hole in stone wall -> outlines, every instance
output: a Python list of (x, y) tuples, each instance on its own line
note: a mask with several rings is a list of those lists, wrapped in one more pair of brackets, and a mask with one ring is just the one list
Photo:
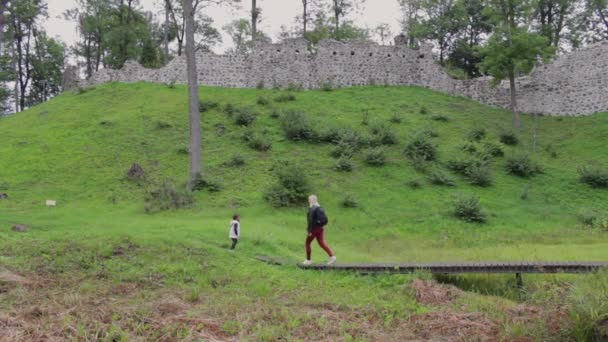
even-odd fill
[(387, 57), (392, 57), (391, 53), (390, 55), (389, 53)]
[(334, 51), (333, 54), (335, 56), (338, 54)]
[(424, 54), (420, 54), (419, 53), (418, 58), (422, 59), (426, 56)]
[(294, 51), (299, 54), (301, 52), (299, 51), (301, 50), (297, 49)]
[(369, 56), (372, 57), (373, 55), (373, 53), (369, 53)]
[(278, 48), (276, 52), (279, 53), (282, 51), (279, 49)]
[(351, 56), (354, 56), (355, 54), (355, 52), (353, 51), (351, 51)]

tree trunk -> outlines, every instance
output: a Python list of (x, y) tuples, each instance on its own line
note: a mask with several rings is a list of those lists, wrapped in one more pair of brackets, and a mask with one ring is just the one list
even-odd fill
[(335, 31), (336, 39), (339, 40), (339, 32), (340, 22), (339, 24), (340, 18), (340, 9), (338, 1), (340, 0), (333, 0), (334, 6), (334, 11), (335, 27)]
[(165, 63), (167, 63), (169, 55), (169, 45), (168, 41), (169, 29), (169, 15), (170, 5), (169, 0), (165, 0), (165, 20), (163, 41), (164, 45)]
[(13, 42), (12, 46), (11, 44), (12, 49), (13, 69), (15, 73), (14, 87), (14, 91), (13, 95), (14, 97), (15, 113), (19, 112), (19, 77), (17, 73), (17, 55), (15, 46), (16, 42)]
[(184, 0), (184, 15), (186, 18), (186, 53), (188, 80), (189, 106), (190, 142), (190, 158), (189, 179), (187, 185), (187, 190), (192, 190), (196, 179), (200, 176), (201, 170), (201, 140), (200, 121), (201, 123), (199, 108), (197, 70), (195, 54), (194, 25), (194, 15), (193, 11), (192, 0)]
[(303, 36), (305, 39), (307, 32), (307, 12), (308, 0), (302, 0), (303, 6)]
[(521, 127), (521, 123), (517, 105), (516, 90), (515, 75), (514, 71), (510, 71), (509, 73), (510, 91), (511, 107), (512, 113), (512, 117), (513, 125), (514, 129), (519, 130)]
[(602, 10), (598, 5), (597, 11), (600, 18), (604, 24), (606, 28), (606, 33), (608, 33), (608, 20), (602, 11)]
[(257, 37), (257, 30), (258, 12), (256, 0), (252, 0), (251, 19), (252, 19), (251, 28), (252, 40), (254, 44), (255, 46), (255, 42)]

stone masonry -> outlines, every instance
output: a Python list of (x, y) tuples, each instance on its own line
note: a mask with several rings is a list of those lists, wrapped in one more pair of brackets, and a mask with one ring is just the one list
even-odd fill
[[(415, 50), (403, 45), (397, 38), (395, 46), (381, 46), (371, 41), (356, 41), (340, 42), (331, 40), (323, 41), (312, 52), (308, 50), (306, 40), (294, 39), (279, 44), (261, 43), (249, 54), (236, 54), (218, 55), (211, 53), (198, 53), (197, 58), (200, 84), (210, 86), (248, 88), (263, 86), (267, 88), (295, 85), (308, 89), (318, 88), (328, 83), (335, 87), (346, 87), (371, 84), (386, 85), (420, 86), (458, 96), (464, 96), (493, 106), (509, 108), (509, 94), (508, 81), (492, 87), (491, 78), (486, 77), (469, 80), (456, 80), (447, 75), (434, 59), (431, 47), (427, 45)], [(608, 111), (608, 42), (602, 42), (581, 50), (560, 56), (549, 64), (540, 64), (528, 75), (517, 79), (519, 108), (522, 112), (550, 115), (585, 115)], [(136, 82), (140, 81), (183, 84), (187, 82), (185, 57), (174, 58), (166, 67), (158, 69), (147, 69), (132, 61), (127, 62), (121, 70), (102, 69), (88, 80), (80, 82), (83, 87), (108, 82)]]

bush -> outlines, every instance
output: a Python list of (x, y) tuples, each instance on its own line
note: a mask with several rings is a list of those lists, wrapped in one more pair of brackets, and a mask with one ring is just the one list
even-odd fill
[(371, 136), (370, 143), (372, 146), (385, 145), (393, 145), (397, 143), (397, 138), (393, 131), (387, 126), (381, 123), (379, 123), (374, 125), (370, 128), (370, 132)]
[(156, 125), (156, 128), (159, 129), (167, 129), (172, 127), (172, 125), (166, 122), (162, 121), (158, 121)]
[(530, 159), (529, 155), (523, 154), (512, 156), (506, 160), (506, 169), (508, 173), (517, 176), (527, 178), (543, 172), (542, 167)]
[(436, 146), (432, 144), (427, 136), (422, 134), (418, 134), (407, 143), (404, 153), (410, 160), (415, 161), (432, 161), (436, 159), (437, 155), (437, 151)]
[(436, 130), (435, 130), (431, 128), (428, 128), (423, 130), (418, 133), (429, 138), (435, 138), (439, 136), (439, 135)]
[(264, 193), (264, 199), (269, 202), (272, 206), (279, 207), (284, 207), (302, 204), (304, 204), (310, 191), (309, 182), (305, 171), (297, 165), (287, 162), (283, 162), (277, 164), (274, 168), (275, 183)]
[(454, 203), (454, 215), (458, 218), (463, 220), (467, 222), (477, 222), (482, 223), (486, 222), (486, 214), (481, 210), (480, 203), (480, 199), (477, 197), (464, 197), (458, 196)]
[[(286, 89), (288, 92), (292, 92), (301, 91), (303, 90), (303, 88), (302, 84), (296, 83), (298, 84), (290, 82), (287, 87)], [(294, 99), (295, 101), (295, 98)]]
[(355, 130), (351, 128), (346, 127), (344, 128), (331, 128), (320, 135), (319, 140), (327, 143), (336, 144), (344, 143), (350, 146), (355, 150), (356, 150), (361, 146), (362, 142), (362, 138), (359, 133)]
[(330, 155), (334, 158), (340, 158), (342, 157), (351, 158), (354, 154), (356, 150), (354, 147), (347, 142), (341, 140), (331, 152)]
[(323, 91), (329, 92), (333, 90), (333, 84), (329, 81), (327, 81), (322, 84), (321, 89)]
[(257, 99), (256, 103), (259, 105), (264, 106), (268, 105), (270, 102), (267, 98), (260, 96)]
[(270, 117), (274, 119), (276, 119), (280, 118), (281, 114), (280, 110), (273, 108), (270, 113)]
[(335, 168), (337, 171), (346, 172), (350, 172), (354, 169), (353, 164), (351, 158), (344, 156), (342, 156), (336, 161)]
[(578, 169), (578, 172), (580, 176), (580, 181), (589, 185), (595, 188), (608, 188), (608, 170), (595, 166), (585, 166)]
[(294, 141), (313, 141), (317, 140), (318, 136), (312, 127), (305, 113), (297, 111), (288, 111), (281, 117), (281, 125), (287, 139)]
[(435, 115), (431, 116), (431, 119), (435, 121), (444, 122), (448, 122), (449, 120), (449, 118), (447, 116), (443, 115)]
[(483, 145), (483, 150), (484, 152), (492, 157), (500, 157), (504, 156), (504, 152), (501, 146), (502, 145), (500, 145), (496, 143), (488, 142), (484, 144)]
[(265, 88), (265, 84), (264, 80), (260, 80), (256, 85), (256, 89), (260, 89), (260, 90)]
[(255, 120), (256, 118), (256, 114), (249, 108), (245, 107), (237, 110), (234, 119), (235, 124), (241, 126), (248, 126), (252, 124)]
[(244, 166), (246, 163), (246, 161), (244, 157), (240, 155), (233, 155), (230, 160), (227, 161), (222, 164), (222, 166), (227, 167), (237, 167)]
[(237, 109), (233, 104), (229, 103), (224, 106), (223, 111), (226, 114), (230, 117), (237, 111)]
[(347, 208), (355, 208), (359, 205), (358, 204), (354, 198), (352, 196), (348, 195), (347, 195), (340, 203), (342, 207)]
[(421, 106), (419, 113), (423, 115), (425, 115), (429, 113), (428, 109), (424, 106)]
[(296, 99), (295, 95), (289, 93), (287, 94), (282, 94), (276, 97), (275, 100), (277, 102), (288, 102), (295, 101)]
[(471, 184), (483, 187), (487, 187), (493, 184), (493, 179), (490, 167), (486, 164), (474, 164), (467, 168), (464, 174)]
[(257, 133), (252, 129), (248, 129), (243, 133), (242, 140), (246, 143), (248, 147), (258, 151), (269, 151), (272, 147), (272, 141), (268, 136)]
[(383, 148), (372, 148), (374, 149), (370, 149), (365, 153), (364, 158), (366, 164), (372, 166), (382, 166), (386, 163), (386, 159)]
[(432, 184), (436, 185), (451, 186), (455, 186), (455, 183), (453, 179), (446, 173), (442, 170), (438, 168), (435, 168), (430, 171), (428, 178), (431, 183)]
[(423, 185), (423, 181), (421, 180), (415, 179), (417, 180), (411, 180), (407, 182), (407, 184), (410, 188), (414, 189), (418, 189), (422, 187)]
[(519, 141), (517, 136), (514, 132), (510, 131), (506, 132), (504, 132), (499, 135), (499, 141), (504, 144), (512, 146), (517, 145)]
[(363, 114), (363, 116), (361, 124), (364, 126), (368, 126), (369, 124), (369, 111), (367, 110), (365, 110)]
[(394, 113), (389, 120), (391, 123), (400, 124), (402, 122), (402, 118), (398, 113)]
[(144, 200), (144, 209), (146, 213), (150, 213), (167, 210), (185, 208), (189, 207), (194, 203), (194, 199), (191, 193), (184, 190), (177, 190), (170, 180), (165, 180), (162, 184), (146, 192)]
[(189, 155), (189, 148), (187, 147), (180, 147), (179, 149), (178, 147), (177, 153), (183, 155)]
[(486, 130), (483, 128), (474, 128), (468, 132), (467, 137), (468, 140), (478, 142), (484, 139), (486, 135)]
[(219, 104), (217, 101), (206, 100), (204, 101), (199, 101), (199, 112), (203, 113), (216, 108), (220, 105)]
[(208, 180), (204, 178), (200, 175), (198, 175), (195, 180), (193, 186), (192, 191), (200, 191), (207, 190), (211, 192), (218, 192), (220, 189), (220, 185), (216, 182)]
[(603, 215), (599, 213), (595, 210), (585, 210), (579, 214), (579, 221), (585, 226), (591, 228), (595, 228), (608, 229), (608, 215)]
[(473, 153), (477, 152), (477, 145), (474, 143), (470, 142), (466, 142), (461, 145), (460, 144), (460, 149), (465, 152), (469, 153)]

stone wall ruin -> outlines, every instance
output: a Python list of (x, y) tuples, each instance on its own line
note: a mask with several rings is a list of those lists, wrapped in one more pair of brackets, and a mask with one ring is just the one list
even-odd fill
[[(261, 43), (249, 54), (234, 54), (218, 55), (211, 53), (197, 53), (199, 84), (211, 86), (239, 88), (300, 86), (307, 89), (319, 88), (328, 83), (335, 87), (345, 87), (376, 84), (383, 85), (420, 86), (458, 96), (464, 96), (494, 106), (508, 108), (509, 103), (508, 81), (493, 87), (490, 78), (486, 77), (467, 80), (453, 80), (435, 61), (431, 47), (427, 46), (414, 50), (402, 44), (391, 46), (382, 46), (370, 41), (355, 41), (341, 42), (330, 40), (320, 42), (315, 51), (309, 51), (305, 40), (295, 39), (278, 44)], [(608, 42), (602, 42), (574, 52), (560, 56), (550, 63), (537, 66), (531, 74), (517, 79), (519, 108), (522, 112), (550, 115), (586, 115), (598, 112), (608, 112)], [(147, 69), (135, 62), (129, 60), (121, 70), (102, 69), (87, 80), (81, 83), (85, 86), (115, 81), (122, 82), (187, 83), (185, 57), (174, 58), (166, 67), (158, 69)]]

